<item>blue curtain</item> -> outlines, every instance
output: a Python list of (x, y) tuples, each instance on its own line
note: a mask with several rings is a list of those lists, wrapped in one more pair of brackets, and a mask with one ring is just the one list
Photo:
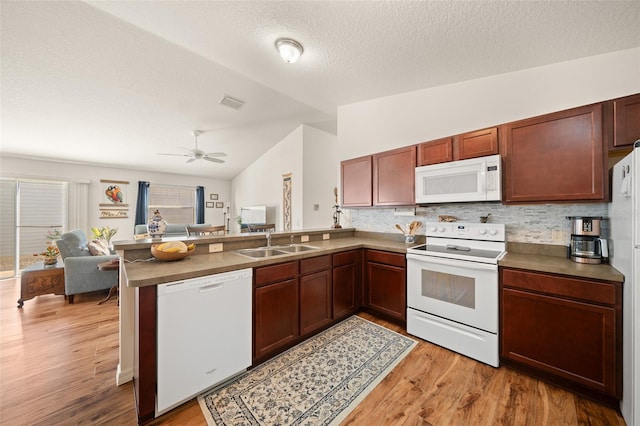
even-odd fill
[(205, 218), (204, 209), (205, 205), (204, 198), (204, 187), (200, 186), (196, 186), (196, 204), (195, 208), (196, 214), (196, 224), (205, 224)]
[(135, 225), (142, 225), (147, 224), (148, 220), (148, 215), (147, 215), (149, 200), (149, 182), (143, 181), (138, 181), (138, 192), (136, 208), (135, 219)]

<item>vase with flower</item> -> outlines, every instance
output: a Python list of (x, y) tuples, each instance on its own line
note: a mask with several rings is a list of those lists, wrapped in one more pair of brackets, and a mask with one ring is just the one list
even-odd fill
[(52, 266), (58, 263), (58, 257), (60, 254), (58, 247), (52, 244), (49, 244), (46, 249), (42, 252), (37, 255), (42, 256), (43, 260), (45, 266)]

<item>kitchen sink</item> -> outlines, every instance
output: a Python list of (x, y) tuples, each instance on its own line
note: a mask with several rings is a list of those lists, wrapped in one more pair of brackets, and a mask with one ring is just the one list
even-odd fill
[(248, 257), (255, 258), (265, 258), (275, 256), (285, 255), (290, 254), (304, 252), (312, 250), (317, 250), (317, 247), (302, 245), (288, 245), (286, 246), (281, 246), (265, 247), (253, 248), (237, 250), (237, 253)]
[(318, 248), (313, 246), (299, 245), (290, 245), (288, 246), (280, 246), (274, 247), (278, 250), (283, 251), (290, 253), (296, 253), (308, 251), (313, 250), (317, 250)]

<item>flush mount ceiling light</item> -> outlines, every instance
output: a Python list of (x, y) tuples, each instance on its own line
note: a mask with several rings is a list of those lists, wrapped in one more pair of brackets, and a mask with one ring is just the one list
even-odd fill
[(301, 44), (296, 41), (292, 39), (281, 38), (276, 41), (275, 45), (279, 52), (281, 57), (285, 62), (290, 63), (295, 63), (303, 52), (303, 48)]

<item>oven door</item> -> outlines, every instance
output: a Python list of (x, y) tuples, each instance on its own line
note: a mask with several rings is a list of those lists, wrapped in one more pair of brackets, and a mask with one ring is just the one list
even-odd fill
[(498, 330), (498, 265), (410, 254), (407, 254), (407, 306), (411, 308), (496, 334)]

